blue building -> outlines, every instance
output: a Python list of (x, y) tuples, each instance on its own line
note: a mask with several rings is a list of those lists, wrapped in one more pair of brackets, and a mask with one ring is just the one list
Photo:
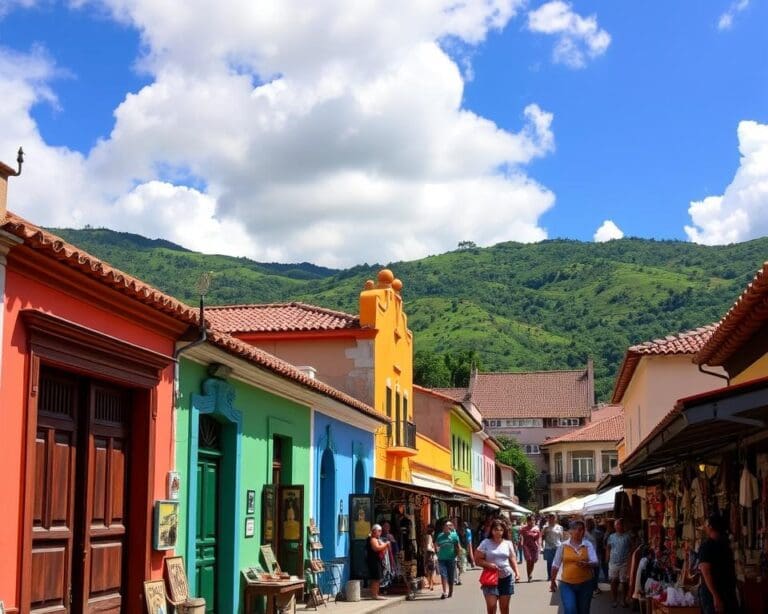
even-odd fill
[[(313, 456), (314, 472), (313, 494), (313, 516), (320, 532), (320, 540), (323, 546), (321, 553), (327, 572), (323, 580), (323, 593), (338, 590), (349, 577), (349, 540), (353, 522), (348, 509), (350, 494), (369, 493), (370, 478), (374, 475), (374, 434), (376, 429), (382, 426), (381, 422), (359, 415), (333, 416), (314, 410)], [(331, 586), (332, 573), (338, 586)]]

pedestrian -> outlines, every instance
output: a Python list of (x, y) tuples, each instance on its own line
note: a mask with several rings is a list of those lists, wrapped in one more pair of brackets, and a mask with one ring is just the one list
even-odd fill
[(451, 522), (447, 520), (443, 525), (442, 532), (436, 537), (437, 554), (439, 570), (441, 578), (442, 590), (441, 599), (451, 598), (453, 594), (454, 578), (456, 567), (456, 561), (460, 547), (458, 537)]
[(384, 598), (379, 595), (379, 591), (382, 574), (382, 559), (386, 554), (390, 546), (388, 542), (381, 541), (382, 527), (378, 524), (374, 524), (371, 529), (366, 545), (366, 559), (370, 584), (371, 599), (376, 600), (383, 600)]
[(586, 529), (584, 538), (591, 543), (597, 555), (598, 561), (598, 567), (594, 570), (593, 587), (593, 595), (595, 596), (601, 593), (600, 589), (598, 587), (599, 573), (600, 569), (599, 565), (600, 557), (600, 552), (598, 548), (598, 535), (596, 525), (593, 518), (586, 519)]
[(431, 591), (434, 590), (434, 577), (436, 569), (436, 548), (434, 540), (434, 528), (431, 524), (426, 526), (426, 532), (423, 539), (424, 565), (424, 571), (426, 582), (426, 589)]
[(510, 528), (511, 540), (515, 546), (516, 551), (517, 561), (520, 565), (523, 561), (523, 551), (521, 541), (519, 522), (517, 518), (516, 518), (512, 520), (512, 524)]
[(699, 587), (699, 596), (702, 610), (702, 614), (737, 614), (740, 610), (736, 592), (736, 579), (734, 558), (727, 534), (725, 518), (714, 514), (709, 517), (705, 526), (707, 537), (702, 543), (699, 550), (699, 569), (703, 580)]
[(465, 569), (466, 565), (466, 546), (461, 528), (461, 519), (457, 517), (454, 517), (452, 522), (453, 526), (453, 531), (458, 538), (459, 544), (458, 554), (456, 560), (455, 580), (454, 584), (458, 586), (462, 584), (461, 576)]
[(547, 518), (547, 523), (542, 530), (543, 548), (543, 557), (546, 561), (547, 577), (547, 581), (551, 581), (551, 572), (552, 562), (556, 552), (560, 544), (563, 540), (563, 531), (562, 526), (557, 523), (557, 517), (553, 514), (549, 514)]
[(476, 561), (480, 567), (498, 571), (498, 580), (496, 586), (481, 586), (485, 598), (487, 614), (496, 614), (498, 608), (501, 614), (509, 614), (509, 604), (511, 596), (514, 592), (514, 583), (520, 580), (519, 570), (517, 564), (516, 548), (510, 539), (510, 535), (507, 525), (500, 518), (491, 522), (491, 537), (482, 541), (476, 552)]
[(611, 585), (612, 607), (616, 608), (618, 604), (618, 592), (620, 586), (622, 591), (622, 602), (625, 607), (630, 607), (630, 597), (627, 593), (628, 582), (628, 566), (630, 555), (632, 551), (632, 536), (624, 530), (624, 524), (622, 519), (617, 519), (614, 524), (615, 531), (608, 538), (606, 544), (606, 558), (608, 562), (608, 575)]
[(534, 525), (534, 517), (530, 515), (526, 517), (526, 525), (522, 527), (520, 533), (522, 542), (523, 552), (526, 563), (527, 581), (531, 582), (533, 578), (533, 571), (541, 549), (541, 532), (538, 526)]
[(468, 522), (461, 521), (461, 527), (464, 537), (468, 567), (475, 568), (475, 563), (472, 531)]
[(550, 581), (550, 591), (555, 592), (558, 588), (556, 579), (558, 571), (562, 569), (560, 584), (561, 601), (563, 608), (563, 614), (589, 614), (593, 591), (593, 585), (594, 572), (599, 565), (595, 549), (589, 541), (585, 539), (585, 522), (576, 519), (569, 524), (569, 538), (558, 547), (552, 565), (552, 577)]
[[(595, 544), (598, 560), (600, 563), (597, 573), (597, 578), (599, 582), (601, 575), (607, 580), (607, 564), (605, 561), (605, 540), (606, 538), (604, 521), (599, 521), (594, 528), (593, 533), (595, 540)], [(599, 594), (599, 587), (597, 591)]]

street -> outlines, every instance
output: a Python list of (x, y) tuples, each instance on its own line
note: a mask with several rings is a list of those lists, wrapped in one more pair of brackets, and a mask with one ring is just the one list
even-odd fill
[[(485, 614), (485, 605), (479, 586), (479, 569), (462, 574), (462, 586), (456, 586), (452, 599), (440, 600), (441, 589), (436, 585), (434, 592), (422, 591), (417, 597), (416, 601), (404, 602), (388, 610), (394, 614), (414, 614), (437, 610), (442, 614)], [(524, 564), (521, 568), (522, 583), (515, 585), (515, 593), (511, 598), (510, 613), (541, 614), (554, 614), (562, 611), (560, 607), (559, 593), (548, 593), (545, 562), (540, 559), (536, 567), (533, 582), (527, 584), (525, 577)], [(591, 614), (630, 613), (630, 609), (622, 608), (615, 609), (611, 608), (610, 593), (604, 590), (602, 594), (594, 598), (592, 602)]]

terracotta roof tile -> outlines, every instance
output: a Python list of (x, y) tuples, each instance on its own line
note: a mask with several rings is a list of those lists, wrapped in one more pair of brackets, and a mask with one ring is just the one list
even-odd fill
[[(177, 318), (182, 322), (196, 326), (198, 322), (198, 311), (141, 281), (109, 265), (101, 260), (14, 214), (9, 212), (2, 225), (2, 229), (22, 239), (26, 245), (133, 299)], [(225, 333), (213, 330), (208, 332), (208, 341), (226, 351), (326, 396), (333, 398), (384, 423), (389, 420), (369, 406), (322, 382), (312, 379), (292, 365), (264, 351), (236, 339)]]
[(752, 281), (741, 294), (730, 309), (719, 322), (714, 333), (693, 360), (697, 363), (721, 366), (736, 352), (761, 328), (768, 322), (768, 262), (765, 262)]
[(468, 388), (435, 388), (431, 390), (460, 402), (465, 400), (468, 392)]
[(358, 316), (298, 302), (285, 303), (240, 305), (210, 307), (207, 311), (208, 316), (214, 327), (224, 332), (233, 333), (323, 331), (334, 331), (361, 328)]
[(677, 334), (669, 335), (662, 339), (658, 339), (631, 346), (627, 351), (639, 354), (654, 354), (658, 355), (683, 354), (694, 354), (698, 352), (710, 338), (716, 328), (716, 324), (711, 324)]
[(292, 380), (306, 387), (343, 403), (384, 423), (388, 423), (389, 419), (366, 404), (320, 381), (310, 377), (289, 363), (267, 352), (233, 337), (229, 334), (213, 330), (208, 333), (208, 341), (227, 352), (263, 367), (279, 375)]
[(577, 442), (617, 442), (624, 437), (625, 427), (625, 422), (623, 413), (619, 413), (611, 416), (596, 420), (586, 425), (559, 437), (545, 441), (543, 445), (547, 446), (558, 443)]
[(44, 254), (129, 297), (189, 324), (197, 324), (198, 318), (197, 311), (167, 294), (163, 293), (142, 281), (125, 273), (43, 229), (8, 211), (2, 229), (22, 239), (27, 246)]
[(633, 376), (640, 359), (646, 355), (695, 355), (705, 346), (717, 328), (717, 324), (711, 324), (691, 330), (635, 345), (629, 347), (623, 360), (617, 376), (613, 394), (611, 399), (612, 403), (620, 403)]
[(591, 411), (590, 384), (586, 370), (507, 373), (478, 373), (472, 383), (472, 399), (484, 418), (529, 418), (588, 417)]

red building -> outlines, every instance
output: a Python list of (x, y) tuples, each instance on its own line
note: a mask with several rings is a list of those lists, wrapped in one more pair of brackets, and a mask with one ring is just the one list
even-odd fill
[(10, 612), (66, 611), (143, 612), (142, 581), (162, 576), (163, 552), (152, 550), (153, 502), (167, 498), (166, 487), (173, 460), (172, 412), (175, 344), (197, 321), (197, 314), (183, 304), (114, 269), (13, 214), (6, 214), (0, 201), (0, 286), (4, 280), (1, 335), (0, 410), (0, 491), (3, 495), (0, 535), (0, 596)]

